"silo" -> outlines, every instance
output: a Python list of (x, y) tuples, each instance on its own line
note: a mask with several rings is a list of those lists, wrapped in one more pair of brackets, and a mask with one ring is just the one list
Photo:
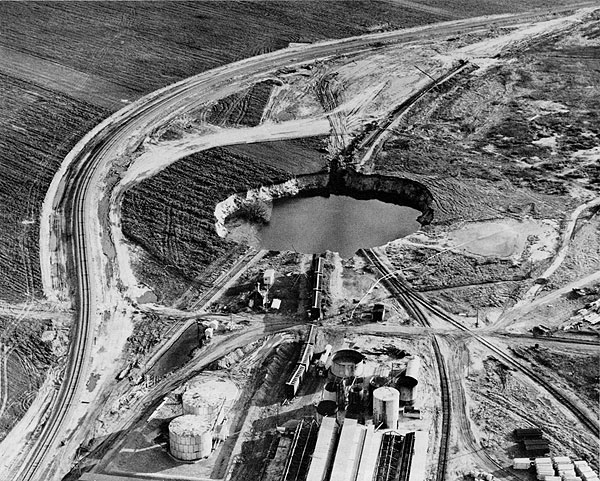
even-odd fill
[(339, 378), (360, 377), (363, 373), (365, 357), (358, 351), (350, 349), (344, 349), (338, 351), (332, 356), (331, 361), (330, 371), (335, 377)]
[(419, 357), (412, 357), (407, 364), (405, 373), (397, 379), (397, 388), (399, 391), (401, 404), (410, 406), (414, 405), (417, 394), (419, 373), (421, 361)]
[(169, 442), (171, 454), (176, 458), (187, 461), (193, 461), (210, 456), (212, 448), (212, 434), (210, 426), (202, 417), (191, 415), (183, 415), (172, 420), (169, 425)]
[(420, 365), (421, 365), (421, 361), (419, 357), (413, 357), (408, 361), (404, 378), (405, 379), (405, 383), (410, 384), (414, 387), (418, 384)]
[(323, 401), (334, 401), (334, 403), (337, 399), (337, 387), (335, 382), (333, 381), (329, 381), (325, 386), (323, 392)]
[(397, 389), (387, 386), (376, 389), (373, 393), (373, 419), (375, 426), (383, 425), (385, 427), (391, 429), (396, 429), (397, 427), (399, 415), (399, 393)]

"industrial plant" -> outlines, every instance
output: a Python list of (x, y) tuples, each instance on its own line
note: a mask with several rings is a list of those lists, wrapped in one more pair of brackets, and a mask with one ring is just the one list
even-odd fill
[[(287, 397), (294, 398), (306, 376), (322, 378), (321, 400), (315, 407), (314, 421), (301, 421), (289, 435), (293, 440), (284, 444), (286, 462), (281, 470), (273, 466), (268, 472), (267, 481), (285, 480), (330, 481), (356, 480), (361, 481), (383, 480), (424, 481), (428, 439), (428, 431), (411, 432), (402, 426), (401, 417), (420, 418), (420, 411), (413, 406), (418, 403), (417, 390), (419, 379), (420, 359), (415, 356), (408, 358), (401, 369), (396, 363), (387, 375), (382, 375), (381, 366), (371, 365), (359, 350), (345, 348), (332, 352), (332, 345), (328, 343), (322, 353), (314, 353), (318, 331), (314, 324), (308, 328), (297, 365), (286, 385)], [(282, 463), (283, 451), (272, 460), (278, 464)]]

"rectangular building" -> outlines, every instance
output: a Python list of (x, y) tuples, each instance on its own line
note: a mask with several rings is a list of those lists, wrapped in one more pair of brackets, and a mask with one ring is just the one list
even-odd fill
[(319, 428), (318, 436), (308, 473), (306, 481), (324, 481), (326, 477), (329, 466), (334, 455), (335, 441), (337, 437), (338, 429), (336, 418), (330, 417), (324, 417)]
[(378, 455), (382, 439), (382, 432), (380, 431), (375, 432), (373, 425), (366, 427), (365, 437), (356, 479), (356, 481), (372, 481), (374, 477), (375, 471), (377, 465)]
[(346, 481), (355, 479), (365, 438), (366, 431), (364, 426), (358, 424), (357, 420), (345, 418), (341, 432), (339, 443), (332, 470), (330, 481)]
[(411, 481), (425, 481), (426, 464), (428, 444), (428, 433), (423, 431), (417, 431), (413, 433), (415, 437), (413, 455), (411, 465), (410, 474), (408, 480)]

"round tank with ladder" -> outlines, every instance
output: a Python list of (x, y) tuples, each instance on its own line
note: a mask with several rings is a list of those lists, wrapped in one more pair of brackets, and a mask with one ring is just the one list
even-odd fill
[(389, 386), (385, 386), (377, 389), (373, 392), (373, 421), (375, 425), (390, 429), (397, 429), (397, 427), (399, 416), (399, 393), (397, 389)]

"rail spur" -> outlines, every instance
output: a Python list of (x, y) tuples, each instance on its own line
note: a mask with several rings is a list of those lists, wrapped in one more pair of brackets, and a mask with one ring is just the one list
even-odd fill
[[(434, 352), (440, 380), (440, 387), (442, 410), (442, 422), (438, 460), (438, 464), (436, 470), (436, 481), (445, 481), (450, 435), (451, 413), (451, 401), (447, 369), (438, 343), (437, 336), (432, 336), (432, 345)], [(387, 289), (396, 297), (412, 317), (416, 319), (419, 324), (424, 327), (432, 327), (426, 316), (422, 312), (414, 298), (409, 294), (401, 282), (396, 276), (390, 275), (389, 269), (383, 264), (373, 250), (369, 249), (361, 249), (358, 253), (373, 263), (383, 276), (389, 275), (382, 282)]]
[(501, 360), (516, 370), (520, 371), (551, 394), (558, 401), (564, 406), (596, 437), (600, 437), (600, 427), (597, 420), (593, 419), (587, 412), (579, 407), (576, 403), (553, 386), (546, 380), (538, 375), (534, 371), (506, 353), (482, 336), (463, 325), (434, 305), (417, 292), (413, 291), (408, 285), (396, 276), (391, 274), (388, 268), (381, 261), (373, 250), (361, 250), (361, 254), (373, 263), (378, 270), (384, 275), (388, 275), (385, 285), (397, 296), (407, 310), (412, 315), (421, 323), (424, 317), (420, 310), (419, 305), (427, 309), (436, 316), (463, 332), (467, 333), (493, 352)]

